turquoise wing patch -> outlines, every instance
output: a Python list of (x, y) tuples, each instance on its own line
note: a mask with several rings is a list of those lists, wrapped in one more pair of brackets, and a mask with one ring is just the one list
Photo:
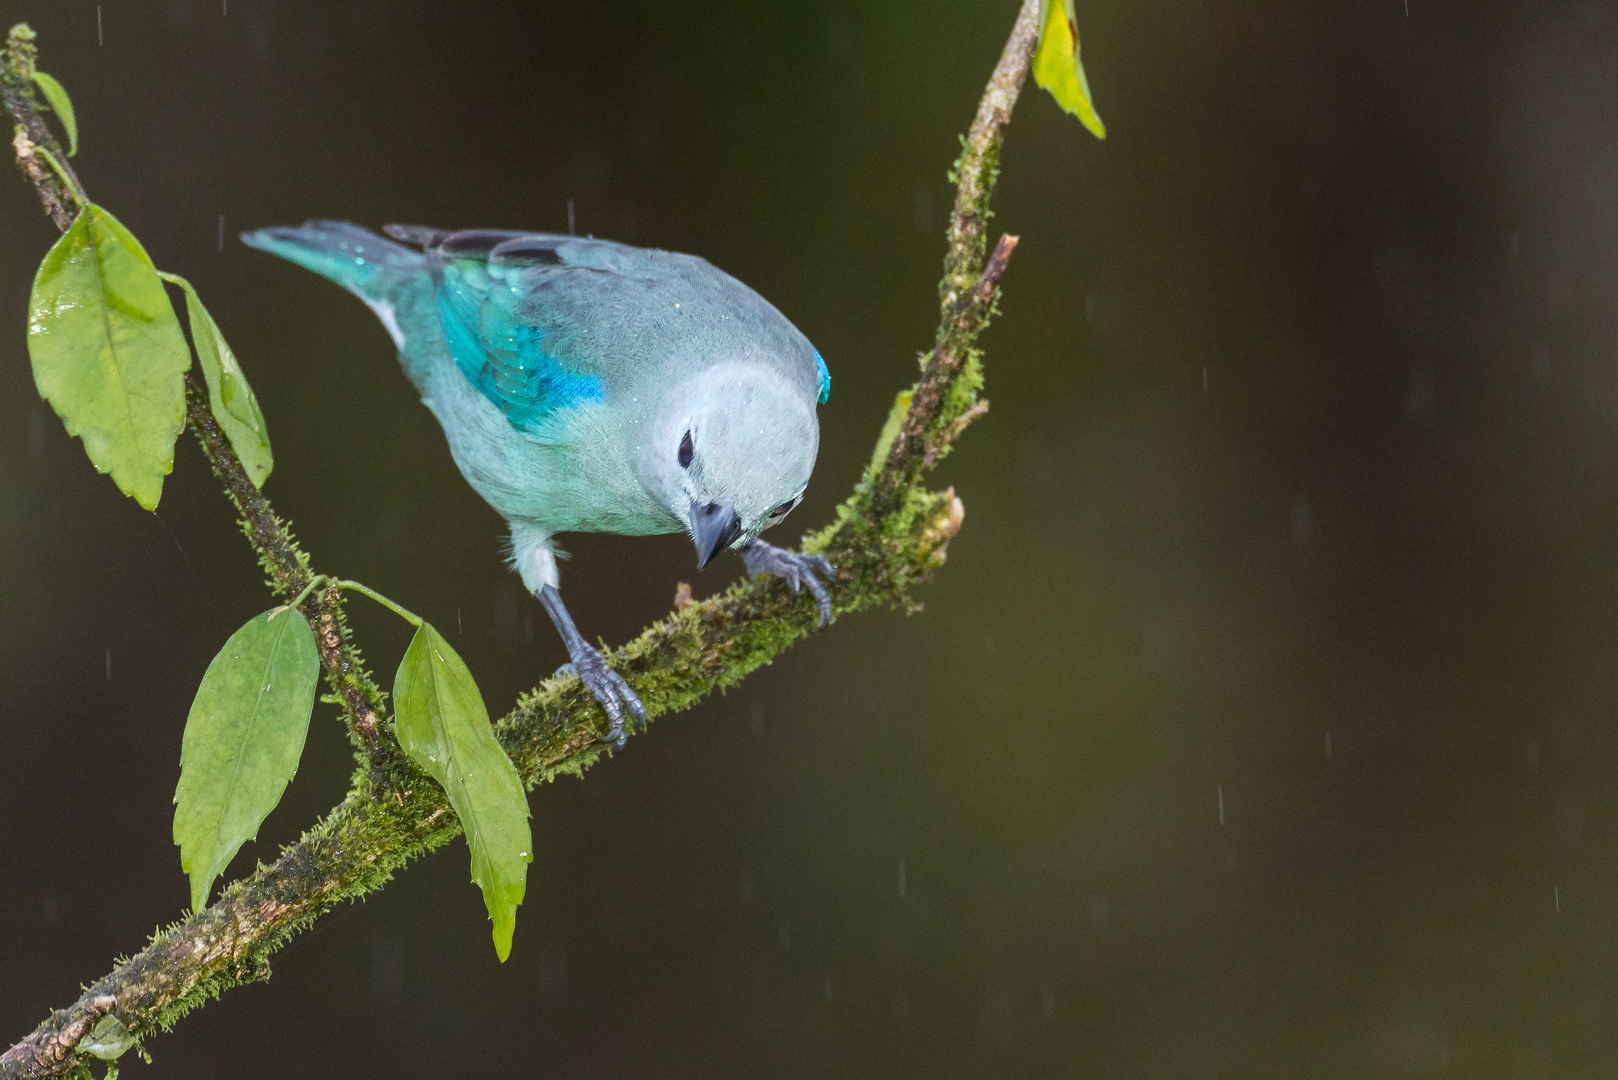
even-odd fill
[(831, 381), (829, 371), (818, 349), (815, 353), (815, 360), (817, 372), (819, 392), (818, 402), (824, 403), (828, 400)]
[(516, 286), (507, 282), (501, 270), (475, 260), (459, 260), (443, 265), (439, 273), (438, 308), (450, 352), (462, 374), (521, 431), (538, 434), (558, 411), (605, 398), (600, 378), (570, 370), (545, 348), (546, 328), (518, 320), (513, 312), (520, 294)]

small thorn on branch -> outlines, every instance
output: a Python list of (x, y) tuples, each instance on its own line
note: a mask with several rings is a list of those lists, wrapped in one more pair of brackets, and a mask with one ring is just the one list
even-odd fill
[(969, 299), (975, 304), (984, 304), (989, 302), (1001, 276), (1003, 275), (1010, 257), (1020, 241), (1020, 236), (1009, 234), (1002, 234), (978, 278), (969, 291)]

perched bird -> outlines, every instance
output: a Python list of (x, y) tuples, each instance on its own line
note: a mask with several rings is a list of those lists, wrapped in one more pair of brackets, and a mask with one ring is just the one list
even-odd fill
[(354, 292), (376, 312), (398, 347), (401, 365), (445, 431), (454, 460), (470, 484), (510, 525), (512, 564), (552, 618), (578, 674), (608, 713), (613, 741), (623, 744), (625, 712), (644, 725), (645, 708), (625, 681), (578, 632), (558, 592), (555, 535), (572, 530), (642, 535), (687, 531), (695, 544), (699, 570), (724, 548), (738, 550), (750, 573), (770, 573), (812, 593), (823, 625), (829, 619), (831, 566), (822, 556), (791, 553), (758, 540), (759, 533), (782, 520), (801, 501), (818, 452), (817, 401), (825, 401), (831, 380), (823, 360), (805, 336), (761, 296), (701, 258), (568, 235), (492, 230), (445, 231), (417, 226), (386, 226), (388, 239), (347, 222), (315, 221), (245, 233), (244, 242), (302, 265)]

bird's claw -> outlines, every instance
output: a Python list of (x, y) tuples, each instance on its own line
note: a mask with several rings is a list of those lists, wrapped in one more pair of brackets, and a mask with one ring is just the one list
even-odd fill
[(583, 642), (571, 662), (557, 669), (557, 674), (576, 674), (605, 710), (609, 720), (607, 740), (619, 747), (623, 746), (627, 737), (624, 722), (624, 714), (626, 710), (643, 733), (648, 722), (645, 707), (623, 677), (609, 666), (597, 649)]
[(819, 617), (819, 626), (823, 628), (829, 623), (831, 612), (831, 600), (826, 584), (820, 580), (821, 575), (829, 581), (835, 574), (835, 568), (825, 557), (818, 554), (802, 554), (785, 550), (757, 539), (738, 549), (750, 574), (768, 573), (785, 581), (795, 597), (799, 593), (800, 587), (807, 588), (814, 599)]

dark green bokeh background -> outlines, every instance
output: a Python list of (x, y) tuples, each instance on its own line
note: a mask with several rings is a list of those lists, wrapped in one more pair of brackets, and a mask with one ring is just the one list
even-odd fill
[[(987, 347), (992, 410), (940, 472), (966, 501), (967, 521), (919, 616), (861, 615), (794, 650), (730, 695), (657, 725), (613, 762), (534, 793), (535, 861), (510, 963), (497, 965), (461, 843), (428, 858), (367, 904), (341, 910), (275, 958), (271, 982), (233, 992), (153, 1043), (152, 1076), (937, 1077), (1560, 1077), (1608, 1073), (1618, 1046), (1618, 4), (1591, 2), (1168, 0), (1116, 5), (1079, 2), (1086, 59), (1110, 140), (1100, 143), (1030, 90), (1010, 130), (996, 224), (1023, 237)], [(856, 476), (891, 399), (931, 340), (949, 162), (1017, 8), (1016, 3), (468, 3), (112, 2), (96, 5), (32, 0), (0, 5), (5, 22), (28, 18), (81, 114), (80, 171), (93, 194), (202, 291), (260, 393), (279, 459), (268, 490), (324, 570), (364, 579), (450, 632), (497, 713), (565, 657), (541, 612), (501, 564), (501, 523), (465, 486), (369, 311), (325, 281), (239, 246), (237, 230), (313, 217), (561, 229), (572, 197), (580, 231), (703, 254), (772, 298), (819, 345), (835, 374), (815, 484), (785, 534), (822, 523)], [(0, 1040), (16, 1039), (186, 905), (187, 888), (168, 834), (181, 728), (197, 679), (228, 632), (267, 604), (254, 563), (187, 435), (157, 516), (120, 497), (35, 397), (23, 343), (27, 283), (54, 233), (9, 167), (0, 194)], [(684, 541), (579, 537), (565, 587), (585, 632), (619, 642), (667, 608), (678, 579), (716, 590), (735, 565), (695, 577)], [(320, 706), (300, 776), (232, 875), (295, 835), (341, 794), (350, 763), (330, 707)], [(390, 682), (408, 628), (357, 601), (353, 619), (375, 668)]]

